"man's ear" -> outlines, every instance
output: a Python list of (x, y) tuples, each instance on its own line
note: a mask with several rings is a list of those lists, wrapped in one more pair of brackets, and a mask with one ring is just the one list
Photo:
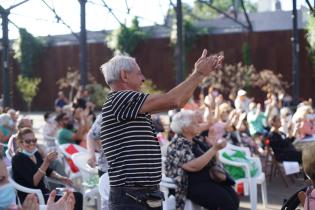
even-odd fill
[(122, 70), (121, 72), (120, 70), (120, 75), (121, 81), (126, 82), (128, 81), (128, 75), (126, 71)]

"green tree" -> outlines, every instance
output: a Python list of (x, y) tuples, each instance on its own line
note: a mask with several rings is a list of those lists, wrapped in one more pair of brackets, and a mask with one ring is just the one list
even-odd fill
[(108, 47), (117, 53), (127, 53), (131, 55), (134, 51), (140, 41), (147, 37), (147, 33), (141, 30), (140, 26), (139, 28), (139, 23), (137, 18), (135, 17), (132, 21), (132, 23), (130, 27), (126, 27), (128, 26), (122, 24), (117, 30), (115, 30), (109, 35), (105, 38)]
[[(59, 79), (56, 83), (58, 86), (59, 90), (63, 90), (69, 88), (70, 88), (68, 97), (69, 101), (72, 101), (74, 96), (74, 91), (76, 91), (79, 89), (80, 85), (80, 74), (78, 70), (73, 69), (70, 67), (69, 67), (65, 76)], [(88, 79), (89, 83), (94, 83), (95, 81), (95, 79), (89, 71), (88, 75)]]
[[(195, 0), (193, 10), (193, 14), (200, 18), (205, 19), (211, 19), (216, 17), (220, 14), (217, 11), (211, 8), (206, 4), (201, 2), (209, 2), (205, 0)], [(233, 5), (234, 0), (212, 0), (212, 5), (221, 11), (225, 12), (229, 12)], [(249, 0), (244, 0), (244, 5), (246, 9), (247, 12), (252, 12), (257, 11), (257, 9), (256, 4), (253, 3)], [(236, 6), (238, 11), (242, 11), (240, 2)]]
[(20, 71), (22, 75), (28, 77), (32, 77), (34, 74), (33, 70), (35, 64), (38, 60), (40, 56), (43, 49), (43, 44), (41, 40), (33, 36), (32, 34), (28, 33), (26, 29), (20, 27), (19, 32), (19, 38), (14, 42), (13, 47), (14, 53), (14, 57), (18, 62), (20, 67)]
[(20, 75), (19, 74), (17, 81), (16, 80), (16, 85), (18, 89), (22, 95), (23, 100), (27, 103), (28, 111), (32, 110), (31, 109), (31, 105), (34, 97), (37, 95), (38, 91), (38, 87), (41, 81), (41, 79), (39, 78), (31, 78)]
[(271, 91), (276, 93), (285, 92), (285, 89), (288, 88), (288, 84), (283, 78), (281, 74), (276, 74), (271, 70), (266, 69), (258, 72), (253, 65), (245, 66), (240, 63), (236, 65), (224, 65), (223, 69), (219, 71), (212, 72), (203, 82), (202, 87), (207, 87), (205, 86), (212, 85), (218, 87), (223, 94), (227, 95), (232, 92), (236, 93), (239, 89), (243, 89), (250, 90), (255, 87), (259, 87), (262, 91), (267, 92)]
[(245, 41), (242, 45), (242, 52), (243, 62), (245, 65), (249, 65), (251, 64), (250, 55), (250, 47), (248, 43), (246, 42)]
[(154, 84), (152, 80), (146, 79), (144, 83), (141, 86), (141, 91), (149, 94), (159, 94), (163, 93), (163, 91), (158, 89), (156, 85)]
[(88, 84), (87, 87), (86, 87), (90, 94), (90, 101), (98, 108), (100, 108), (103, 104), (106, 98), (110, 91), (110, 89), (105, 87), (100, 84), (96, 83), (92, 83), (94, 84)]
[(308, 50), (311, 61), (314, 69), (315, 69), (315, 17), (313, 15), (309, 15), (308, 20), (307, 26), (306, 31), (307, 29), (306, 38), (307, 40), (309, 45)]

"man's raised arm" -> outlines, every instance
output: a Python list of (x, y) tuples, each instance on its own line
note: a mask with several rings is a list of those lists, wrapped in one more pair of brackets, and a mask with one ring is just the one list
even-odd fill
[(176, 108), (180, 108), (184, 106), (192, 95), (197, 86), (201, 83), (204, 78), (208, 76), (211, 72), (222, 67), (222, 63), (224, 58), (223, 56), (212, 55), (207, 57), (207, 50), (203, 50), (201, 57), (196, 61), (193, 73), (184, 81), (166, 93), (162, 94), (150, 95), (146, 100), (140, 110), (140, 113), (154, 113), (168, 110)]

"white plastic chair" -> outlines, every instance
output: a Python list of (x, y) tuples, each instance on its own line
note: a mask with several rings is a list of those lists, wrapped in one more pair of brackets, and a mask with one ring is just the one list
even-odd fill
[(88, 186), (88, 185), (92, 180), (90, 179), (98, 179), (98, 171), (96, 168), (92, 168), (88, 163), (89, 155), (89, 153), (84, 151), (82, 153), (82, 151), (72, 155), (71, 158), (76, 166), (77, 166), (82, 176), (83, 181), (82, 185), (83, 185), (84, 200), (85, 204), (83, 205), (86, 206), (86, 198), (92, 198), (96, 196), (97, 198), (97, 209), (101, 209), (101, 203), (100, 194), (98, 186), (98, 180), (95, 186)]
[(249, 148), (247, 147), (242, 147), (238, 146), (228, 143), (226, 147), (224, 148), (227, 149), (233, 150), (236, 151), (241, 151), (245, 153), (246, 155), (246, 156), (250, 157), (251, 156), (251, 152)]
[(23, 186), (19, 184), (14, 180), (13, 181), (12, 167), (7, 167), (7, 170), (9, 174), (9, 178), (8, 176), (9, 181), (17, 191), (18, 191), (30, 194), (31, 193), (37, 194), (35, 195), (37, 196), (39, 203), (39, 205), (45, 205), (45, 202), (44, 197), (41, 190), (40, 189), (28, 188)]
[(109, 178), (108, 173), (104, 173), (99, 179), (99, 183), (98, 186), (99, 192), (101, 196), (102, 204), (102, 210), (109, 210), (109, 195), (110, 189)]
[(57, 146), (59, 154), (63, 156), (63, 158), (62, 159), (65, 166), (65, 168), (66, 172), (71, 180), (73, 180), (78, 179), (82, 177), (83, 179), (81, 172), (73, 172), (70, 167), (66, 159), (72, 159), (72, 154), (69, 154), (66, 150), (69, 146), (73, 145), (79, 153), (80, 152), (88, 152), (87, 149), (84, 148), (78, 145), (74, 144), (59, 144), (57, 140), (55, 140), (56, 143), (58, 147)]
[[(173, 179), (170, 178), (165, 176), (166, 175), (162, 175), (162, 179), (160, 183), (160, 187), (161, 191), (165, 194), (164, 195), (166, 201), (169, 197), (168, 198), (169, 193), (169, 189), (176, 189), (177, 187), (173, 180)], [(204, 208), (194, 203), (190, 200), (186, 198), (184, 210), (203, 210)], [(163, 210), (175, 210), (176, 208), (176, 206), (173, 206), (171, 207), (167, 205), (167, 202), (163, 202)]]
[(261, 162), (259, 158), (255, 157), (246, 156), (248, 159), (254, 161), (257, 168), (257, 173), (255, 177), (251, 177), (250, 172), (250, 168), (249, 164), (245, 162), (241, 162), (233, 161), (226, 159), (223, 155), (224, 152), (230, 153), (234, 152), (237, 148), (238, 147), (234, 147), (232, 150), (230, 146), (219, 151), (219, 160), (224, 164), (237, 167), (241, 167), (244, 171), (245, 175), (245, 177), (240, 179), (235, 180), (237, 187), (237, 184), (242, 183), (244, 184), (244, 195), (249, 195), (251, 204), (251, 210), (256, 210), (257, 206), (257, 184), (261, 184), (261, 188), (263, 205), (265, 208), (268, 202), (267, 199), (266, 181), (264, 172), (262, 172)]

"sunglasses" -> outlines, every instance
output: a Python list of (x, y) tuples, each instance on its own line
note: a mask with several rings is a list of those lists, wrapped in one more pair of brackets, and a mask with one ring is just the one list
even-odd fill
[(26, 139), (25, 138), (24, 143), (29, 144), (33, 143), (36, 144), (37, 140), (36, 138), (32, 139)]

